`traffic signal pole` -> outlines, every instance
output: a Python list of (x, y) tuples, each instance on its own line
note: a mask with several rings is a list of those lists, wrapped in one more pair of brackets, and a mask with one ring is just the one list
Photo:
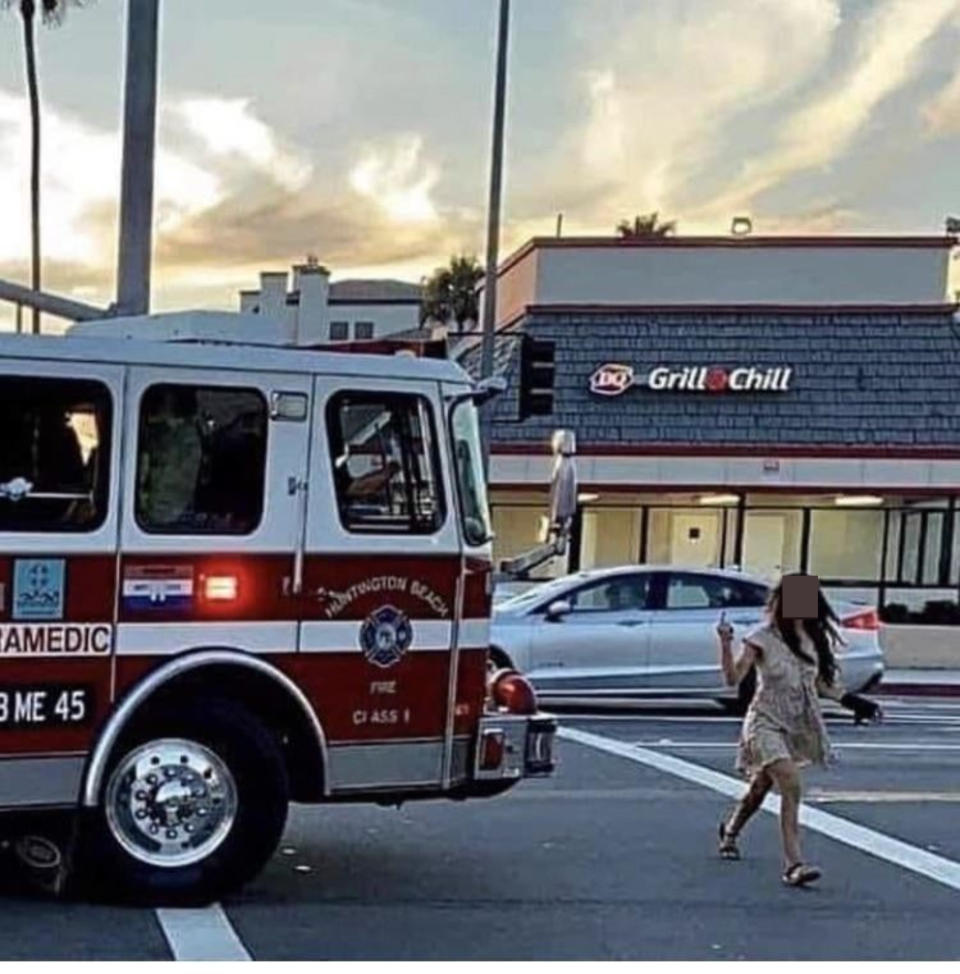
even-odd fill
[[(481, 378), (488, 378), (493, 374), (497, 292), (497, 276), (502, 180), (502, 173), (510, 0), (500, 0), (490, 179), (488, 210), (486, 262), (483, 299), (481, 367)], [(481, 431), (484, 471), (489, 476), (493, 401), (481, 408)]]

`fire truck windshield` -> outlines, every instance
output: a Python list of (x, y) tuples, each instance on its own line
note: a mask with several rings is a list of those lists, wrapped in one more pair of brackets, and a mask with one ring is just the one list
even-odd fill
[(466, 399), (453, 408), (451, 420), (451, 430), (463, 533), (468, 545), (479, 545), (488, 542), (492, 535), (483, 471), (477, 410), (473, 402)]

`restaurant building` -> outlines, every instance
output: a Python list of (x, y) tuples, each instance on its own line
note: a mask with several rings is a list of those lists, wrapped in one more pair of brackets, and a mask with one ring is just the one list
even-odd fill
[[(955, 240), (951, 237), (864, 237), (699, 237), (634, 240), (583, 238), (534, 239), (503, 263), (499, 272), (497, 361), (510, 386), (494, 407), (491, 494), (498, 557), (506, 557), (535, 543), (538, 514), (546, 514), (550, 432), (571, 428), (577, 435), (581, 501), (569, 560), (548, 571), (647, 562), (694, 566), (736, 566), (765, 577), (792, 570), (817, 574), (829, 592), (913, 607), (938, 599), (957, 600), (960, 584), (960, 326), (947, 283)], [(548, 343), (556, 361), (551, 413), (520, 419), (518, 351), (524, 334)], [(465, 352), (463, 364), (476, 368), (478, 348)]]

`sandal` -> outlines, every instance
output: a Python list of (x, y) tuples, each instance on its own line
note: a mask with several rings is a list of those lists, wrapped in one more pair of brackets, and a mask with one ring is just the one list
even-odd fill
[(736, 833), (730, 832), (727, 828), (725, 821), (721, 820), (718, 831), (720, 841), (718, 851), (721, 858), (728, 860), (739, 860), (741, 857), (736, 841)]
[(782, 875), (782, 880), (785, 885), (796, 887), (801, 887), (813, 882), (820, 878), (822, 874), (820, 869), (815, 866), (806, 865), (800, 862), (797, 862), (787, 868)]

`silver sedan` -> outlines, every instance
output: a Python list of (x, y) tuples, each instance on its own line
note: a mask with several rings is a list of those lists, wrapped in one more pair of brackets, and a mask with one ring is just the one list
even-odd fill
[[(744, 708), (754, 690), (750, 677), (738, 688), (725, 687), (720, 669), (715, 629), (721, 611), (740, 637), (761, 621), (769, 589), (765, 582), (731, 570), (687, 569), (674, 566), (637, 565), (579, 573), (544, 583), (495, 603), (491, 639), (491, 660), (496, 664), (511, 665), (528, 675), (542, 698), (704, 697), (719, 700), (735, 709)], [(872, 688), (883, 678), (884, 660), (878, 638), (879, 624), (875, 608), (832, 600), (831, 605), (841, 620), (844, 643), (837, 652), (843, 686), (852, 693)]]

